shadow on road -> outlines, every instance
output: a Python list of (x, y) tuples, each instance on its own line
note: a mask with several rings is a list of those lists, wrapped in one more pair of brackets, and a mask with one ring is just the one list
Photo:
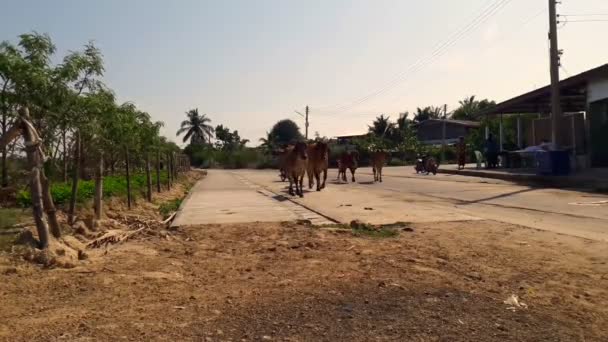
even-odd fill
[(517, 195), (523, 193), (531, 192), (536, 190), (538, 189), (532, 188), (527, 188), (529, 189), (524, 189), (507, 193), (502, 194), (490, 197), (479, 199), (477, 200), (465, 201), (464, 205), (474, 204), (493, 200)]

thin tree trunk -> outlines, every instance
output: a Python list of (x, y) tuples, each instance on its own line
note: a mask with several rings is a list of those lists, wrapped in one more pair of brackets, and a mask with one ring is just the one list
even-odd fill
[(161, 149), (157, 150), (156, 159), (156, 180), (157, 192), (159, 193), (163, 190), (161, 189), (160, 170), (160, 150)]
[(88, 180), (86, 166), (87, 155), (86, 150), (87, 143), (86, 136), (83, 144), (82, 137), (81, 135), (80, 140), (80, 154), (79, 159), (80, 165), (79, 167), (80, 179), (84, 180)]
[[(40, 180), (40, 163), (37, 145), (39, 142), (34, 140), (34, 135), (27, 125), (23, 124), (23, 134), (25, 142), (28, 164), (31, 170), (30, 177), (30, 187), (34, 220), (36, 225), (39, 239), (39, 248), (44, 249), (48, 248), (49, 238), (48, 226), (44, 216), (44, 211), (42, 191), (42, 186)], [(29, 119), (29, 112), (27, 108), (24, 107), (20, 109), (20, 114), (24, 119)]]
[(114, 176), (115, 172), (115, 166), (116, 162), (115, 157), (114, 155), (111, 160), (110, 167), (110, 175), (113, 176)]
[(170, 160), (169, 153), (167, 153), (166, 158), (166, 162), (167, 180), (167, 184), (168, 190), (171, 190), (172, 182), (171, 175)]
[[(1, 175), (1, 181), (2, 187), (7, 187), (8, 185), (7, 163), (7, 150), (6, 145), (2, 147), (1, 170), (2, 174)], [(3, 137), (6, 134), (7, 130), (7, 114), (3, 112), (2, 115), (2, 133)]]
[(100, 220), (103, 214), (103, 180), (104, 164), (103, 160), (104, 160), (103, 154), (101, 154), (98, 161), (97, 169), (95, 175), (95, 195), (94, 199), (95, 219)]
[(127, 193), (127, 199), (128, 209), (131, 209), (132, 201), (131, 193), (130, 172), (129, 151), (127, 147), (125, 147), (125, 161), (126, 173)]
[(171, 161), (172, 179), (172, 180), (174, 184), (177, 178), (177, 174), (176, 161), (175, 153), (171, 153)]
[(63, 148), (63, 182), (67, 184), (68, 178), (68, 155), (69, 155), (67, 147), (67, 140), (66, 133), (67, 135), (67, 130), (63, 130), (62, 138)]
[(145, 151), (145, 164), (147, 191), (147, 198), (148, 202), (152, 202), (152, 189), (151, 170), (149, 152)]
[(79, 177), (79, 173), (81, 150), (81, 141), (80, 132), (78, 129), (75, 133), (75, 148), (73, 165), (72, 184), (72, 189), (69, 208), (68, 215), (68, 221), (69, 225), (74, 224), (75, 214), (76, 198), (77, 200)]
[(46, 213), (50, 229), (51, 234), (56, 238), (60, 238), (62, 234), (60, 225), (57, 219), (56, 210), (52, 196), (50, 183), (48, 179), (45, 174), (42, 161), (39, 159), (40, 165), (40, 180), (42, 188), (42, 193), (43, 199), (44, 209)]

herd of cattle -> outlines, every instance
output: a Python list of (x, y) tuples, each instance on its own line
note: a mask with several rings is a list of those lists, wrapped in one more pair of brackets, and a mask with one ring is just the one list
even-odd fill
[[(279, 166), (282, 180), (289, 180), (289, 194), (293, 196), (297, 195), (303, 198), (303, 185), (305, 173), (308, 177), (308, 185), (311, 190), (316, 183), (316, 190), (320, 191), (325, 188), (329, 163), (329, 148), (327, 143), (323, 142), (306, 143), (302, 142), (297, 143), (276, 151), (279, 161)], [(359, 153), (356, 151), (347, 151), (340, 155), (337, 161), (338, 167), (338, 179), (347, 182), (347, 178), (346, 171), (350, 170), (352, 182), (355, 182), (355, 173), (359, 163)], [(388, 152), (382, 151), (375, 151), (371, 153), (371, 164), (373, 168), (374, 176), (374, 181), (382, 182), (382, 169), (387, 161), (389, 156)]]

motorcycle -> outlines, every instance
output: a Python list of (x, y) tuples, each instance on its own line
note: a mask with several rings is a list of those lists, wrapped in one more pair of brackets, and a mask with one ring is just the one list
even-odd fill
[(425, 173), (427, 174), (432, 173), (436, 175), (439, 165), (435, 158), (424, 155), (419, 155), (416, 161), (415, 168), (417, 174), (420, 173)]

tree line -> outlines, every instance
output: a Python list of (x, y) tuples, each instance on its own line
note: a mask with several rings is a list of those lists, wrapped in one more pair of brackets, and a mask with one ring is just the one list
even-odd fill
[[(95, 178), (94, 206), (96, 220), (103, 217), (103, 177), (119, 173), (125, 177), (127, 188), (127, 205), (131, 208), (133, 197), (131, 186), (131, 177), (134, 172), (146, 172), (146, 199), (151, 202), (153, 187), (159, 193), (163, 187), (169, 188), (178, 171), (185, 166), (179, 147), (160, 135), (161, 121), (152, 121), (151, 116), (131, 102), (118, 103), (115, 94), (102, 80), (105, 70), (102, 52), (90, 41), (79, 50), (71, 52), (62, 57), (56, 55), (56, 48), (49, 35), (33, 32), (20, 35), (16, 44), (5, 40), (0, 45), (0, 127), (2, 131), (1, 152), (1, 181), (3, 188), (9, 185), (9, 162), (16, 162), (26, 156), (27, 170), (31, 170), (27, 177), (41, 249), (48, 246), (48, 228), (55, 237), (61, 237), (62, 228), (58, 222), (51, 192), (51, 182), (71, 182), (72, 190), (67, 212), (69, 224), (73, 224), (76, 217), (76, 202), (80, 180)], [(167, 173), (166, 185), (161, 184), (161, 166)], [(155, 164), (154, 177), (151, 164)]]

